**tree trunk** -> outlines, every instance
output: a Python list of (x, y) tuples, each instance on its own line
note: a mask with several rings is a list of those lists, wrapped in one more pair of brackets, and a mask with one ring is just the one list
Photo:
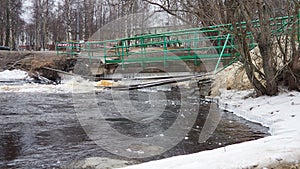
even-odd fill
[(8, 46), (9, 46), (10, 39), (11, 23), (10, 7), (10, 0), (6, 0), (7, 5), (6, 8), (6, 27), (5, 40), (5, 44), (3, 45)]
[(278, 87), (276, 74), (274, 65), (275, 61), (273, 57), (275, 56), (273, 53), (272, 48), (273, 50), (271, 35), (270, 20), (270, 16), (266, 8), (267, 8), (262, 0), (257, 0), (260, 27), (261, 31), (258, 35), (257, 37), (258, 47), (259, 47), (263, 62), (263, 69), (265, 74), (266, 86), (266, 94), (272, 96), (272, 95), (276, 95), (278, 91)]
[(295, 38), (291, 38), (292, 54), (292, 56), (290, 64), (288, 65), (287, 78), (287, 79), (289, 90), (296, 90), (300, 91), (300, 65), (299, 61), (300, 55), (299, 49), (297, 49), (296, 45)]
[(263, 63), (263, 69), (265, 74), (266, 86), (266, 94), (272, 96), (272, 95), (276, 95), (278, 91), (278, 86), (276, 80), (276, 76), (274, 66), (274, 62), (272, 52), (272, 45), (267, 43), (271, 43), (269, 42), (265, 43), (259, 43), (259, 47), (261, 55), (262, 55)]
[(287, 80), (289, 90), (296, 90), (300, 91), (300, 64), (299, 57), (300, 59), (299, 45), (297, 49), (297, 45), (296, 41), (298, 40), (300, 26), (299, 15), (299, 6), (296, 5), (294, 15), (294, 22), (298, 24), (293, 24), (292, 29), (290, 36), (290, 44), (292, 49), (292, 53), (291, 60), (290, 64), (288, 64), (288, 68), (286, 72), (286, 82)]
[(35, 49), (36, 51), (40, 50), (40, 30), (41, 32), (40, 27), (40, 0), (36, 0), (35, 3)]
[(254, 66), (252, 62), (252, 59), (250, 55), (250, 51), (245, 37), (247, 36), (245, 34), (240, 36), (237, 32), (236, 37), (239, 37), (239, 40), (237, 40), (239, 48), (243, 50), (240, 51), (241, 57), (241, 61), (244, 65), (245, 70), (248, 78), (251, 83), (253, 86), (256, 92), (256, 95), (261, 96), (261, 95), (265, 95), (267, 92), (265, 86), (261, 83), (263, 82), (259, 81), (255, 75), (255, 70)]

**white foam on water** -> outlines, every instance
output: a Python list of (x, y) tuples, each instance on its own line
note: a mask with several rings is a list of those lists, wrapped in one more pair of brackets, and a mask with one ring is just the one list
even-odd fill
[[(67, 76), (63, 75), (62, 78), (61, 84), (55, 85), (44, 84), (32, 83), (20, 83), (10, 84), (2, 83), (0, 86), (0, 92), (30, 92), (35, 93), (33, 92), (50, 93), (65, 93), (80, 92), (89, 91), (93, 89), (93, 85), (94, 83), (82, 78), (78, 76)], [(7, 81), (16, 81), (25, 82), (25, 81), (30, 79), (27, 72), (22, 71), (18, 70), (14, 70), (12, 71), (8, 71), (0, 72), (0, 80)]]
[[(28, 73), (25, 71), (19, 70), (6, 70), (0, 73), (0, 92), (31, 92), (54, 93), (83, 93), (96, 91), (97, 92), (102, 92), (107, 89), (101, 88), (96, 88), (96, 82), (87, 80), (79, 76), (74, 76), (62, 74), (59, 75), (62, 77), (61, 84), (56, 85), (44, 84), (32, 83), (28, 83), (28, 81), (32, 81), (33, 79), (29, 77)], [(170, 91), (173, 86), (177, 86), (174, 84), (170, 84), (166, 85), (158, 86), (147, 88), (139, 89), (139, 91), (147, 92)], [(143, 82), (148, 82), (143, 80), (121, 80), (123, 81), (113, 82), (114, 85), (119, 86), (123, 86), (135, 84), (139, 84)], [(176, 85), (187, 87), (188, 86), (188, 82), (180, 82)], [(16, 83), (6, 83), (8, 82), (18, 82)]]

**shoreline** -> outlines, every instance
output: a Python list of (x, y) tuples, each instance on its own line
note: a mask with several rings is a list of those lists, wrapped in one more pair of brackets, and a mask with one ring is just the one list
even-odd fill
[(137, 165), (125, 167), (124, 169), (193, 169), (197, 168), (202, 169), (216, 169), (223, 168), (221, 169), (254, 168), (262, 168), (272, 166), (274, 167), (287, 164), (292, 165), (299, 163), (300, 157), (300, 93), (283, 91), (278, 96), (268, 97), (270, 96), (265, 96), (254, 98), (249, 97), (252, 91), (251, 90), (241, 91), (234, 91), (222, 90), (220, 96), (216, 97), (219, 101), (220, 108), (224, 109), (253, 122), (257, 122), (269, 128), (270, 136), (257, 140), (231, 145), (224, 147), (188, 155), (177, 156), (166, 159), (144, 163)]

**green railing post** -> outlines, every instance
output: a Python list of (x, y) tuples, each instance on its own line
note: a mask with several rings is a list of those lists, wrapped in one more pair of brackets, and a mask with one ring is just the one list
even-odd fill
[[(197, 36), (201, 36), (203, 35), (199, 35), (198, 31), (195, 31), (193, 32), (194, 36), (194, 41), (193, 39), (194, 44), (194, 48), (199, 48), (199, 43), (198, 40), (199, 42), (199, 37)], [(195, 54), (194, 59), (194, 65), (198, 64), (195, 62), (197, 62), (196, 59), (197, 57), (194, 51), (194, 56)], [(191, 56), (190, 53), (189, 56)]]
[(187, 36), (188, 42), (188, 56), (192, 55), (191, 54), (191, 49), (192, 48), (191, 44), (192, 46), (191, 42), (191, 38), (189, 36), (191, 35)]
[[(234, 46), (235, 45), (234, 40), (234, 36), (231, 36), (231, 46)], [(231, 25), (230, 28), (230, 32), (233, 32), (234, 27)], [(232, 50), (231, 52), (233, 52)], [(232, 49), (232, 48), (231, 47), (231, 49)]]
[(72, 42), (68, 42), (70, 43), (69, 48), (71, 56), (74, 57), (73, 49), (74, 45), (74, 43)]
[(122, 69), (124, 69), (124, 51), (125, 41), (121, 41), (121, 46), (122, 44), (121, 48), (122, 52), (121, 50), (122, 62)]
[(73, 51), (76, 51), (76, 42), (72, 42), (72, 51), (71, 49), (72, 53), (72, 57), (76, 56), (75, 55), (75, 52)]
[(163, 58), (164, 63), (164, 67), (168, 66), (167, 65), (166, 63), (167, 59), (166, 56), (167, 58), (167, 49), (168, 51), (167, 46), (167, 36), (164, 36), (163, 40), (164, 39), (163, 47), (164, 53), (164, 60)]
[(144, 38), (142, 37), (140, 37), (140, 47), (142, 59), (141, 59), (140, 63), (143, 69), (145, 67), (144, 64), (145, 50), (144, 42)]
[(90, 63), (92, 62), (91, 59), (92, 58), (91, 53), (91, 43), (87, 43), (88, 45), (87, 44), (88, 50), (88, 56)]
[(60, 43), (56, 42), (55, 44), (55, 48), (57, 55), (58, 57), (59, 55), (58, 44)]
[(105, 52), (107, 52), (106, 47), (107, 47), (107, 43), (105, 41), (104, 44), (102, 45), (104, 45), (103, 49), (104, 55), (104, 65), (106, 62), (106, 57), (107, 53)]
[(226, 40), (223, 47), (221, 52), (219, 56), (219, 58), (215, 68), (214, 73), (215, 75), (217, 72), (217, 70), (219, 66), (221, 59), (226, 47), (228, 40), (230, 36), (230, 34), (228, 34), (226, 38)]
[[(198, 60), (197, 62), (198, 57), (197, 53), (194, 52), (194, 64), (195, 66), (198, 65)], [(199, 48), (198, 44), (199, 45), (200, 38), (196, 36), (195, 36), (193, 37), (195, 38), (194, 41), (197, 41), (195, 48)], [(204, 36), (200, 33), (202, 32), (197, 31), (196, 30), (194, 33), (196, 35), (196, 32), (197, 32), (198, 36)], [(191, 52), (189, 49), (189, 56), (191, 56)]]
[[(218, 29), (218, 39), (217, 37), (218, 41), (218, 44), (217, 42), (218, 46), (221, 46), (221, 39), (219, 37), (223, 35), (220, 34), (220, 31)], [(217, 49), (218, 53), (222, 52), (220, 50), (220, 48)]]

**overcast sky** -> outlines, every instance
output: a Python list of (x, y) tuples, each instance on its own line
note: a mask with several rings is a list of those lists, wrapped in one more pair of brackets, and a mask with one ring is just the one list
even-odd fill
[[(33, 4), (32, 0), (23, 0), (23, 6), (24, 14), (23, 12), (22, 17), (27, 23), (31, 22), (32, 16), (32, 11), (31, 6), (32, 8)], [(56, 4), (54, 5), (57, 5), (58, 0), (55, 0)]]
[(24, 12), (22, 16), (22, 17), (27, 23), (30, 22), (32, 15), (32, 11), (30, 10), (29, 9), (30, 6), (32, 6), (32, 4), (31, 0), (23, 0), (23, 8)]

